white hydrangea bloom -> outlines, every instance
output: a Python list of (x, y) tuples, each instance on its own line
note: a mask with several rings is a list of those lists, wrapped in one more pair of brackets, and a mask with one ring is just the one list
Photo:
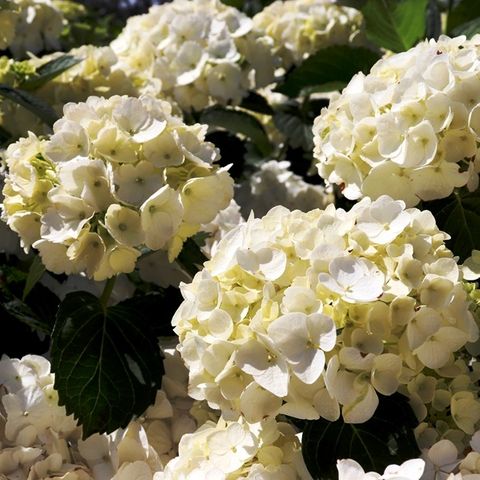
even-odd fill
[(337, 460), (337, 467), (339, 475), (338, 480), (418, 480), (425, 478), (422, 476), (425, 466), (423, 459), (414, 459), (405, 461), (402, 465), (391, 465), (386, 468), (383, 475), (373, 472), (365, 472), (363, 468), (355, 461), (351, 459)]
[(118, 38), (112, 42), (112, 48), (119, 57), (125, 71), (138, 78), (153, 78), (161, 81), (162, 93), (173, 97), (184, 110), (199, 110), (213, 102), (222, 104), (239, 103), (249, 89), (265, 86), (273, 80), (274, 61), (269, 39), (261, 36), (254, 27), (251, 19), (234, 8), (225, 5), (219, 0), (175, 0), (170, 3), (152, 7), (147, 14), (129, 18), (125, 28)]
[(295, 431), (291, 425), (284, 423), (278, 423), (272, 418), (250, 425), (242, 419), (236, 422), (221, 419), (217, 422), (208, 421), (193, 433), (184, 435), (179, 444), (179, 455), (168, 463), (163, 474), (159, 474), (154, 480), (169, 480), (201, 478), (232, 480), (238, 478), (265, 480), (273, 479), (290, 480), (307, 480), (311, 479), (304, 465)]
[[(228, 206), (233, 194), (233, 181), (225, 169), (219, 169), (214, 163), (219, 157), (218, 150), (210, 143), (204, 141), (207, 126), (198, 125), (188, 126), (172, 113), (169, 103), (145, 95), (139, 99), (123, 96), (114, 96), (109, 99), (91, 97), (84, 103), (66, 105), (63, 118), (55, 123), (53, 136), (40, 141), (33, 133), (8, 147), (6, 154), (8, 173), (4, 189), (3, 216), (10, 228), (19, 234), (24, 249), (37, 248), (47, 269), (57, 273), (85, 273), (96, 280), (102, 280), (119, 273), (131, 273), (143, 248), (167, 250), (170, 262), (178, 255), (185, 239), (197, 232), (201, 224), (212, 220), (220, 210)], [(153, 142), (159, 147), (146, 158), (144, 148)], [(161, 148), (163, 136), (167, 137), (167, 151)]]
[(333, 0), (276, 0), (254, 16), (253, 22), (255, 26), (273, 40), (273, 51), (282, 58), (282, 66), (287, 69), (293, 64), (299, 64), (308, 57), (319, 50), (333, 45), (352, 44), (357, 46), (365, 44), (366, 40), (363, 31), (363, 16), (359, 11), (353, 8), (337, 5)]
[[(322, 417), (335, 421), (342, 412), (345, 422), (362, 423), (372, 416), (378, 404), (378, 393), (389, 396), (399, 389), (424, 406), (433, 400), (423, 389), (419, 375), (434, 369), (440, 376), (457, 375), (455, 354), (467, 343), (479, 338), (478, 328), (469, 309), (469, 303), (455, 259), (444, 243), (448, 236), (439, 231), (430, 212), (405, 208), (405, 203), (383, 196), (376, 200), (365, 199), (348, 212), (330, 205), (325, 211), (315, 210), (306, 213), (277, 206), (260, 219), (251, 218), (228, 233), (219, 243), (214, 254), (190, 284), (180, 285), (184, 300), (173, 318), (174, 329), (180, 338), (179, 349), (189, 370), (191, 396), (231, 415), (243, 414), (250, 423), (278, 413), (306, 419)], [(471, 433), (478, 420), (476, 391), (469, 392), (457, 384), (447, 405), (458, 413), (455, 427)]]
[(472, 255), (465, 260), (461, 268), (462, 268), (463, 276), (465, 280), (472, 281), (478, 280), (480, 277), (480, 250), (473, 250)]
[(433, 445), (430, 449), (426, 450), (423, 456), (426, 464), (425, 469), (424, 478), (430, 480), (436, 480), (445, 479), (456, 469), (460, 462), (459, 453), (455, 445), (449, 440), (443, 439)]
[[(416, 376), (408, 383), (408, 392), (417, 418), (425, 420), (415, 429), (416, 438), (426, 464), (423, 480), (440, 480), (462, 478), (462, 475), (479, 475), (480, 471), (478, 435), (476, 431), (480, 426), (480, 403), (478, 399), (480, 371), (480, 365), (475, 361), (468, 361), (468, 365), (462, 358), (441, 369)], [(465, 351), (463, 357), (468, 359)]]
[(385, 194), (404, 201), (410, 207), (422, 200), (427, 201), (447, 197), (457, 187), (467, 186), (471, 190), (477, 189), (480, 166), (477, 154), (480, 129), (479, 64), (480, 35), (468, 40), (464, 36), (453, 38), (442, 36), (438, 41), (430, 40), (421, 43), (406, 52), (387, 56), (375, 64), (368, 75), (356, 74), (343, 92), (332, 97), (329, 107), (324, 109), (314, 123), (315, 156), (320, 175), (327, 181), (341, 185), (345, 196), (350, 199), (358, 199), (364, 196), (375, 198)]
[(71, 480), (93, 480), (87, 469), (80, 465), (76, 465), (70, 453), (69, 442), (76, 442), (81, 435), (81, 430), (72, 416), (66, 416), (65, 407), (58, 406), (58, 396), (53, 387), (54, 379), (49, 362), (42, 357), (28, 354), (20, 360), (3, 356), (0, 361), (0, 391), (2, 434), (0, 442), (0, 477), (24, 480), (31, 478), (44, 479), (55, 473), (60, 479), (69, 472)]
[(315, 208), (325, 208), (329, 203), (333, 203), (334, 198), (332, 193), (329, 189), (322, 186), (309, 184), (290, 170), (291, 163), (287, 161), (279, 161), (271, 160), (262, 164), (259, 170), (252, 175), (249, 180), (242, 183), (236, 193), (236, 198), (241, 207), (242, 214), (247, 218), (252, 210), (256, 216), (261, 217), (276, 205), (281, 205), (293, 210), (308, 211)]
[[(139, 96), (139, 89), (159, 97), (159, 83), (151, 80), (142, 83), (135, 78), (130, 77), (123, 71), (113, 50), (109, 47), (97, 47), (86, 45), (71, 50), (68, 54), (82, 60), (81, 61), (35, 91), (35, 95), (50, 105), (61, 116), (64, 105), (70, 102), (85, 102), (89, 96), (98, 95), (106, 98), (117, 95)], [(26, 136), (29, 130), (37, 134), (50, 134), (50, 130), (31, 112), (7, 99), (0, 98), (0, 125), (4, 128), (15, 138)], [(4, 57), (0, 57), (0, 81), (9, 85), (14, 86), (14, 79), (13, 70), (24, 69), (34, 72), (41, 66), (63, 54), (59, 52), (39, 58), (33, 58), (20, 64)]]
[(162, 389), (157, 392), (155, 403), (141, 416), (131, 421), (125, 429), (120, 429), (110, 434), (95, 434), (81, 441), (82, 431), (72, 416), (66, 416), (64, 407), (58, 406), (58, 395), (53, 387), (54, 379), (48, 360), (34, 355), (27, 355), (20, 360), (3, 357), (0, 361), (0, 393), (2, 434), (0, 440), (0, 477), (19, 480), (113, 480), (151, 480), (178, 453), (177, 446), (183, 436), (195, 430), (200, 422), (218, 418), (205, 408), (192, 412), (193, 402), (187, 395), (188, 375), (175, 347), (165, 346), (165, 374), (162, 380)]
[(25, 57), (28, 52), (35, 53), (46, 50), (60, 50), (59, 38), (66, 21), (60, 8), (51, 0), (3, 0), (0, 9), (0, 50), (8, 49), (15, 58)]

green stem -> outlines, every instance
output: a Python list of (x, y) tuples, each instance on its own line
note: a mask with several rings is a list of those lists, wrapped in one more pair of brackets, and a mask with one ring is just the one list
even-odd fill
[(107, 307), (108, 302), (114, 287), (117, 276), (113, 276), (106, 281), (105, 286), (100, 298), (100, 302), (103, 306), (105, 310)]

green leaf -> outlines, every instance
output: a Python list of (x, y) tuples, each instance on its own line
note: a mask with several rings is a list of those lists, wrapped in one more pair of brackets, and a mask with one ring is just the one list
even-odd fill
[(218, 106), (214, 106), (202, 111), (200, 117), (200, 122), (216, 127), (220, 127), (234, 133), (243, 135), (250, 139), (258, 148), (264, 156), (268, 156), (272, 151), (273, 148), (261, 123), (253, 116), (243, 111), (235, 110), (231, 108)]
[(244, 0), (222, 0), (222, 3), (229, 6), (236, 8), (240, 10), (242, 9), (244, 2)]
[(359, 424), (345, 424), (342, 419), (332, 422), (323, 419), (312, 421), (307, 421), (302, 437), (302, 453), (308, 469), (313, 478), (323, 480), (338, 479), (336, 464), (337, 459), (345, 459), (350, 458), (356, 461), (367, 471), (383, 472), (386, 467), (391, 464), (397, 464), (420, 455), (413, 432), (418, 422), (409, 404), (407, 398), (397, 393), (388, 397), (380, 396), (380, 403), (373, 417), (365, 423)]
[(429, 0), (427, 8), (426, 21), (426, 38), (433, 38), (437, 41), (442, 32), (441, 18), (441, 14), (440, 9), (438, 5), (437, 0)]
[(208, 259), (201, 250), (200, 247), (193, 238), (190, 238), (185, 241), (181, 251), (176, 260), (181, 266), (185, 271), (193, 277), (197, 272), (203, 268), (203, 263)]
[(380, 46), (398, 53), (407, 50), (413, 46), (416, 42), (424, 37), (426, 24), (426, 9), (428, 0), (368, 0), (367, 4), (363, 7), (362, 11), (366, 24), (366, 32), (368, 39)]
[(26, 299), (21, 299), (29, 276), (28, 272), (31, 268), (31, 261), (21, 261), (16, 258), (12, 258), (8, 259), (1, 255), (0, 262), (0, 318), (9, 323), (16, 322), (20, 322), (27, 325), (32, 329), (45, 334), (50, 335), (53, 329), (54, 321), (57, 308), (60, 302), (57, 296), (50, 290), (40, 283), (36, 282), (32, 286)]
[(310, 96), (316, 93), (324, 93), (336, 91), (340, 91), (345, 88), (348, 82), (342, 81), (335, 81), (331, 82), (328, 82), (320, 85), (316, 85), (303, 88), (300, 93), (300, 97), (306, 96)]
[(332, 84), (334, 81), (336, 86), (345, 85), (351, 80), (352, 76), (360, 71), (367, 73), (374, 64), (379, 60), (380, 56), (375, 52), (363, 47), (352, 47), (344, 45), (336, 45), (319, 50), (316, 54), (312, 55), (299, 66), (295, 68), (287, 74), (284, 80), (275, 90), (291, 97), (297, 97), (304, 88), (326, 84)]
[(447, 246), (452, 250), (454, 254), (459, 256), (461, 262), (471, 255), (473, 249), (480, 250), (480, 190), (471, 193), (466, 191), (461, 190), (453, 193), (446, 199), (438, 201), (424, 203), (425, 208), (431, 210), (435, 217), (438, 227), (449, 234), (452, 238), (447, 242)]
[(2, 145), (6, 145), (10, 140), (12, 137), (12, 135), (6, 130), (2, 127), (0, 125), (0, 146)]
[(240, 107), (244, 108), (251, 111), (267, 115), (273, 115), (273, 108), (269, 105), (267, 100), (261, 95), (255, 92), (251, 91), (241, 102)]
[(462, 32), (462, 27), (468, 23), (474, 22), (480, 15), (480, 2), (477, 0), (462, 0), (449, 11), (447, 19), (447, 34), (452, 35), (461, 34), (456, 32)]
[(262, 10), (268, 5), (275, 0), (222, 0), (222, 3), (234, 7), (250, 16), (253, 16)]
[(293, 148), (301, 148), (306, 151), (310, 151), (313, 150), (313, 134), (312, 129), (313, 119), (307, 118), (303, 115), (297, 102), (292, 101), (284, 104), (278, 109), (273, 118), (274, 123), (278, 130), (285, 135), (288, 143)]
[(141, 295), (137, 295), (120, 303), (119, 306), (132, 308), (142, 312), (142, 316), (149, 323), (149, 327), (156, 337), (164, 337), (175, 336), (171, 322), (173, 316), (182, 302), (183, 298), (179, 289), (171, 286), (156, 292), (151, 292)]
[(241, 139), (237, 136), (226, 131), (222, 131), (218, 130), (207, 134), (206, 141), (212, 142), (220, 151), (221, 156), (217, 164), (220, 166), (225, 167), (230, 164), (229, 175), (236, 181), (242, 176), (245, 164), (246, 143), (252, 144), (250, 141)]
[(33, 329), (48, 335), (51, 335), (51, 325), (43, 320), (25, 303), (19, 299), (14, 297), (7, 299), (4, 294), (0, 294), (0, 298), (2, 299), (2, 309), (8, 313), (12, 318), (26, 324)]
[(464, 35), (469, 39), (475, 35), (475, 34), (480, 33), (480, 18), (477, 17), (470, 21), (460, 25), (452, 30), (451, 35), (454, 36)]
[(121, 305), (105, 308), (95, 296), (85, 292), (77, 292), (67, 295), (59, 308), (52, 339), (52, 367), (55, 374), (55, 387), (58, 391), (60, 404), (66, 406), (67, 415), (73, 413), (83, 427), (84, 438), (96, 432), (110, 432), (120, 427), (125, 427), (134, 415), (141, 414), (154, 400), (164, 372), (160, 350), (155, 336), (138, 308), (126, 305)]
[(46, 124), (51, 127), (59, 118), (56, 112), (47, 104), (38, 98), (28, 93), (18, 89), (13, 88), (3, 84), (0, 84), (0, 96), (12, 101), (22, 106), (37, 116)]
[(27, 296), (33, 288), (43, 275), (45, 271), (45, 267), (42, 262), (40, 256), (36, 255), (34, 258), (30, 266), (28, 274), (24, 288), (22, 298), (22, 300), (25, 300)]
[(367, 1), (368, 0), (337, 0), (336, 2), (338, 5), (350, 7), (357, 9), (357, 10), (361, 10)]
[(313, 140), (312, 125), (304, 123), (300, 117), (288, 112), (280, 112), (275, 115), (274, 120), (275, 124), (279, 130), (287, 136), (288, 144), (293, 148), (301, 148), (307, 151), (313, 149)]
[(38, 68), (36, 72), (36, 75), (29, 78), (20, 84), (20, 88), (24, 90), (34, 90), (39, 88), (48, 82), (82, 61), (84, 59), (68, 55), (63, 55), (47, 63)]

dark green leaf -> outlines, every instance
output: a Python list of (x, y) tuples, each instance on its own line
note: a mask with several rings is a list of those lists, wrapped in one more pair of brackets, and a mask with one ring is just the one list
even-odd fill
[(251, 111), (267, 115), (273, 115), (273, 110), (265, 98), (261, 95), (255, 92), (251, 91), (241, 102), (240, 107), (244, 108)]
[(357, 10), (361, 10), (365, 4), (367, 0), (337, 0), (336, 4), (343, 6), (351, 7), (357, 9)]
[(45, 327), (44, 332), (48, 332), (49, 336), (52, 333), (55, 321), (55, 317), (61, 300), (48, 288), (40, 283), (37, 283), (30, 292), (26, 300), (26, 303), (32, 310)]
[(142, 295), (137, 295), (120, 303), (118, 306), (132, 308), (137, 311), (141, 311), (144, 318), (149, 324), (151, 330), (156, 337), (163, 337), (174, 336), (173, 327), (171, 323), (173, 316), (182, 302), (183, 298), (179, 289), (171, 286), (161, 291), (152, 292)]
[(48, 335), (51, 335), (51, 325), (45, 322), (37, 315), (33, 311), (29, 306), (18, 298), (12, 297), (7, 301), (2, 293), (2, 308), (13, 318), (26, 324), (33, 329)]
[(82, 61), (83, 59), (69, 55), (63, 55), (43, 65), (36, 71), (36, 75), (21, 83), (20, 88), (24, 90), (34, 90), (39, 88), (48, 82)]
[(206, 243), (206, 241), (211, 235), (210, 233), (206, 232), (199, 232), (190, 238), (195, 242), (195, 244), (200, 248), (204, 247)]
[(0, 145), (3, 145), (8, 143), (12, 137), (12, 135), (6, 130), (2, 127), (0, 125)]
[[(27, 312), (25, 320), (17, 316), (17, 309), (15, 305), (7, 305), (8, 308), (12, 307), (12, 313), (10, 313), (3, 301), (2, 295), (0, 291), (0, 321), (3, 329), (0, 338), (0, 352), (14, 358), (20, 358), (28, 354), (43, 354), (49, 349), (49, 338), (42, 334), (42, 338), (37, 334), (38, 328), (32, 329), (30, 322), (31, 316)], [(22, 318), (25, 313), (21, 307), (20, 311)]]
[(264, 156), (268, 156), (272, 150), (272, 146), (261, 123), (253, 116), (243, 111), (235, 110), (230, 108), (218, 106), (214, 106), (201, 112), (200, 119), (200, 123), (205, 123), (211, 126), (220, 127), (234, 133), (243, 135), (250, 139), (258, 148)]
[(186, 272), (192, 276), (193, 276), (203, 267), (203, 263), (208, 259), (202, 252), (200, 248), (196, 242), (192, 238), (188, 238), (185, 242), (181, 251), (177, 258), (177, 262), (181, 265)]
[(253, 16), (260, 11), (266, 6), (273, 2), (275, 0), (222, 0), (222, 4), (223, 3), (227, 5), (232, 6), (242, 11), (248, 15)]
[(40, 279), (43, 275), (45, 271), (45, 268), (41, 260), (40, 256), (36, 255), (34, 258), (30, 266), (23, 292), (22, 299), (25, 300), (25, 299), (35, 285)]
[(461, 0), (458, 4), (454, 6), (449, 13), (447, 19), (447, 33), (452, 35), (456, 35), (458, 31), (458, 28), (477, 19), (480, 15), (480, 2), (477, 0)]
[(284, 80), (276, 90), (291, 97), (297, 97), (304, 88), (335, 82), (335, 85), (345, 85), (349, 82), (353, 75), (361, 71), (365, 73), (380, 59), (379, 55), (375, 52), (363, 47), (352, 47), (344, 45), (336, 45), (321, 50), (307, 59), (299, 66), (295, 68), (287, 74)]
[(332, 82), (328, 82), (320, 85), (316, 85), (308, 87), (303, 88), (300, 93), (300, 96), (309, 96), (316, 93), (323, 93), (336, 91), (340, 91), (349, 83), (344, 81), (334, 81)]
[(234, 7), (240, 10), (242, 9), (244, 2), (244, 0), (222, 0), (222, 3), (229, 6)]
[(397, 464), (420, 455), (413, 432), (418, 423), (406, 397), (397, 393), (388, 397), (381, 396), (379, 405), (373, 417), (363, 424), (345, 424), (342, 419), (332, 422), (323, 419), (312, 421), (307, 421), (302, 437), (302, 453), (309, 471), (314, 479), (326, 480), (338, 479), (336, 460), (350, 458), (356, 461), (367, 471), (383, 472), (386, 467), (391, 464)]
[(8, 99), (22, 106), (37, 116), (46, 124), (51, 127), (59, 117), (55, 111), (47, 104), (43, 101), (27, 92), (7, 86), (7, 85), (0, 84), (0, 96)]
[(460, 25), (451, 31), (451, 35), (454, 36), (464, 35), (468, 38), (472, 38), (475, 34), (480, 33), (480, 18), (477, 17), (470, 21)]
[(305, 117), (300, 110), (298, 103), (292, 101), (281, 106), (273, 117), (274, 123), (278, 130), (285, 135), (288, 144), (293, 148), (301, 148), (306, 151), (310, 151), (313, 150), (313, 136), (312, 127), (313, 119), (305, 118)]
[(450, 234), (451, 238), (446, 245), (452, 250), (454, 254), (459, 256), (461, 262), (470, 256), (473, 249), (480, 249), (480, 190), (471, 193), (463, 191), (455, 192), (446, 199), (438, 201), (424, 203), (425, 208), (431, 210), (435, 217), (438, 227), (442, 230)]
[(280, 112), (275, 115), (274, 120), (275, 124), (279, 130), (287, 136), (287, 141), (292, 148), (301, 148), (304, 150), (311, 150), (313, 147), (313, 140), (312, 125), (304, 123), (300, 117), (288, 112)]
[(26, 300), (21, 300), (29, 274), (28, 271), (32, 261), (20, 260), (16, 258), (8, 260), (4, 258), (0, 259), (0, 306), (1, 304), (0, 318), (4, 318), (8, 317), (11, 324), (20, 322), (41, 333), (50, 335), (53, 329), (56, 311), (59, 303), (58, 297), (46, 287), (39, 283), (35, 283), (30, 290)]
[(424, 37), (426, 22), (426, 9), (428, 0), (369, 0), (362, 10), (366, 24), (366, 33), (368, 38), (379, 46), (397, 52), (405, 51), (412, 47), (416, 42)]
[(245, 141), (234, 135), (226, 131), (217, 131), (206, 134), (206, 140), (212, 142), (220, 150), (221, 156), (217, 164), (224, 167), (230, 164), (234, 164), (230, 167), (229, 172), (230, 176), (235, 180), (239, 179), (242, 175), (244, 170), (246, 148)]
[(432, 38), (436, 40), (438, 39), (442, 32), (441, 17), (441, 13), (438, 5), (437, 0), (429, 0), (427, 9), (426, 20), (426, 38)]
[(84, 292), (68, 294), (59, 309), (52, 339), (52, 367), (55, 374), (55, 387), (58, 391), (60, 404), (65, 405), (68, 415), (73, 413), (83, 427), (83, 435), (86, 437), (96, 432), (110, 432), (120, 427), (125, 427), (135, 414), (141, 414), (155, 399), (156, 391), (160, 388), (163, 371), (162, 359), (155, 335), (139, 309), (126, 305), (121, 305), (105, 308), (95, 296)]

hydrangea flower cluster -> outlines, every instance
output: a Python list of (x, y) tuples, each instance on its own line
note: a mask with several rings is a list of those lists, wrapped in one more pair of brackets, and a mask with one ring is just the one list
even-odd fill
[(251, 19), (234, 8), (225, 5), (219, 0), (174, 0), (173, 2), (151, 8), (148, 14), (131, 17), (122, 33), (111, 45), (123, 64), (123, 68), (134, 76), (155, 78), (161, 81), (163, 93), (174, 98), (184, 110), (199, 110), (214, 102), (221, 104), (238, 103), (250, 88), (266, 86), (273, 80), (274, 62), (269, 39), (261, 36), (254, 28)]
[(372, 416), (378, 404), (378, 394), (391, 395), (400, 388), (413, 390), (424, 404), (431, 402), (421, 387), (421, 375), (431, 370), (448, 377), (454, 371), (455, 355), (466, 343), (477, 341), (479, 334), (455, 259), (444, 243), (449, 236), (438, 230), (431, 212), (405, 208), (405, 203), (383, 196), (374, 201), (365, 198), (348, 212), (330, 205), (324, 211), (316, 210), (305, 213), (276, 206), (261, 219), (252, 218), (229, 233), (220, 241), (215, 254), (189, 284), (180, 285), (184, 300), (172, 320), (180, 340), (179, 348), (190, 374), (190, 395), (233, 417), (240, 414), (250, 422), (259, 421), (266, 416), (282, 413), (299, 418), (336, 420), (341, 414), (347, 423), (362, 423)]
[[(88, 97), (98, 95), (106, 98), (117, 95), (139, 96), (139, 87), (143, 92), (159, 97), (157, 81), (152, 80), (140, 83), (134, 78), (128, 77), (124, 71), (119, 67), (118, 58), (110, 47), (96, 47), (87, 45), (72, 50), (67, 53), (82, 61), (36, 90), (33, 94), (54, 108), (53, 109), (61, 116), (65, 104), (69, 102), (81, 102), (86, 101)], [(29, 131), (39, 134), (49, 134), (50, 130), (37, 116), (10, 100), (0, 98), (0, 125), (15, 138), (26, 136)], [(60, 54), (53, 54), (20, 62), (16, 62), (5, 57), (0, 58), (0, 82), (11, 86), (15, 86), (16, 77), (25, 73), (33, 74), (41, 66), (57, 58)]]
[(442, 479), (451, 480), (477, 480), (480, 476), (480, 431), (476, 431), (473, 435), (469, 436), (468, 442), (463, 446), (459, 447), (456, 443), (453, 435), (451, 440), (446, 436), (432, 445), (428, 448), (423, 448), (421, 457), (425, 464), (425, 469), (422, 480), (438, 480)]
[[(81, 432), (72, 416), (67, 416), (64, 407), (58, 406), (58, 396), (53, 387), (54, 379), (50, 371), (50, 363), (42, 357), (28, 355), (19, 360), (3, 357), (0, 361), (0, 391), (1, 405), (0, 422), (2, 426), (2, 435), (0, 439), (0, 473), (4, 475), (19, 474), (18, 478), (25, 478), (31, 465), (53, 454), (52, 462), (62, 452), (68, 451), (67, 442), (79, 440)], [(40, 446), (43, 443), (47, 445), (47, 450), (52, 450), (47, 455)], [(48, 469), (47, 462), (43, 462)], [(67, 464), (63, 468), (70, 468)]]
[(299, 442), (294, 429), (290, 424), (278, 422), (271, 418), (255, 424), (248, 424), (244, 420), (234, 421), (225, 421), (222, 417), (217, 423), (208, 421), (192, 434), (183, 435), (179, 445), (179, 455), (168, 463), (163, 473), (158, 474), (158, 480), (171, 480), (195, 478), (234, 480), (238, 478), (265, 480), (269, 479), (292, 480), (311, 479), (303, 462)]
[(472, 434), (480, 428), (480, 403), (479, 394), (480, 364), (468, 358), (467, 352), (462, 352), (464, 358), (459, 358), (447, 367), (437, 372), (424, 372), (413, 376), (406, 386), (402, 386), (401, 391), (410, 398), (410, 403), (420, 423), (415, 431), (418, 445), (423, 449), (428, 449), (436, 442), (447, 439), (453, 442), (460, 452), (467, 450)]
[(199, 124), (188, 126), (178, 117), (172, 115), (169, 103), (146, 96), (137, 98), (114, 96), (109, 99), (91, 97), (84, 103), (66, 105), (63, 118), (54, 124), (54, 135), (40, 141), (33, 133), (8, 147), (5, 158), (9, 169), (4, 188), (3, 216), (10, 228), (20, 235), (22, 245), (27, 251), (31, 245), (38, 250), (47, 269), (57, 273), (73, 273), (84, 272), (98, 281), (120, 273), (130, 273), (145, 247), (151, 250), (168, 250), (170, 261), (178, 255), (185, 240), (199, 230), (201, 224), (211, 221), (219, 211), (228, 206), (233, 194), (233, 182), (226, 169), (219, 169), (214, 163), (220, 156), (213, 144), (204, 141), (207, 127)]
[(62, 12), (52, 0), (1, 0), (0, 5), (0, 50), (9, 49), (15, 58), (25, 57), (27, 52), (36, 53), (46, 50), (60, 50), (59, 38), (64, 26), (65, 20)]
[(365, 472), (363, 468), (355, 460), (347, 459), (337, 460), (337, 468), (339, 475), (338, 480), (418, 480), (422, 479), (427, 480), (422, 476), (425, 468), (425, 464), (423, 460), (419, 459), (413, 459), (405, 461), (402, 465), (389, 465), (385, 470), (383, 476), (375, 472)]
[(281, 57), (283, 67), (287, 69), (294, 64), (298, 65), (311, 55), (323, 48), (338, 44), (361, 45), (367, 43), (363, 30), (363, 16), (359, 11), (353, 8), (337, 5), (333, 0), (277, 0), (266, 7), (253, 17), (254, 25), (273, 40), (273, 52)]
[(320, 175), (329, 182), (341, 185), (345, 196), (353, 201), (367, 195), (375, 199), (385, 193), (406, 202), (407, 206), (414, 206), (421, 200), (427, 201), (447, 197), (455, 187), (467, 186), (470, 190), (477, 189), (480, 165), (477, 153), (480, 130), (480, 89), (479, 70), (480, 35), (476, 35), (470, 41), (464, 36), (426, 41), (405, 52), (385, 57), (374, 65), (368, 75), (356, 74), (343, 92), (333, 97), (328, 108), (324, 109), (314, 123), (315, 154)]
[(2, 427), (2, 435), (0, 439), (0, 477), (22, 480), (152, 480), (177, 453), (178, 442), (183, 435), (194, 431), (199, 424), (216, 417), (200, 405), (194, 407), (193, 402), (187, 395), (187, 372), (175, 348), (165, 348), (165, 375), (162, 380), (162, 390), (158, 391), (155, 403), (140, 417), (131, 421), (125, 429), (120, 429), (110, 434), (95, 434), (81, 441), (82, 431), (72, 416), (66, 416), (64, 407), (58, 406), (58, 395), (53, 386), (54, 378), (48, 361), (41, 356), (27, 355), (20, 360), (3, 357), (0, 361), (0, 423)]
[(252, 210), (256, 216), (260, 217), (264, 215), (272, 208), (277, 205), (282, 205), (292, 210), (297, 209), (303, 211), (308, 211), (315, 208), (324, 208), (334, 200), (331, 190), (319, 185), (313, 185), (304, 181), (302, 177), (293, 173), (290, 169), (291, 163), (287, 161), (278, 161), (273, 160), (262, 163), (258, 171), (251, 175), (248, 181), (243, 182), (235, 194), (243, 214), (246, 218)]

